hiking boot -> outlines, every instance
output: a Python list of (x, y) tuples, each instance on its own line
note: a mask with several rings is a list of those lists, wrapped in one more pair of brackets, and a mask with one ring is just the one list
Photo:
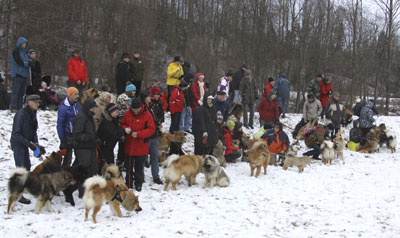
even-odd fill
[(19, 200), (20, 203), (25, 204), (29, 204), (32, 202), (30, 200), (25, 198), (26, 197), (21, 196), (21, 198)]
[(142, 186), (141, 185), (137, 185), (136, 187), (135, 185), (135, 190), (139, 192), (142, 190)]
[(163, 183), (161, 179), (159, 178), (157, 178), (152, 181), (155, 183), (161, 185), (163, 185)]
[(252, 129), (254, 129), (254, 127), (252, 126), (248, 126)]
[(285, 114), (284, 115), (283, 113), (282, 118), (285, 118)]

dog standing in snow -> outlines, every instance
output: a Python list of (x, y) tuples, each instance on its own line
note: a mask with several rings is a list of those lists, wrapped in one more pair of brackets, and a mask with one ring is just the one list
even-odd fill
[(332, 160), (335, 158), (335, 154), (334, 143), (330, 141), (325, 140), (321, 145), (322, 155), (322, 162), (325, 164), (332, 164)]
[(396, 151), (397, 141), (395, 132), (389, 129), (385, 129), (384, 131), (385, 137), (385, 141), (384, 141), (389, 149), (390, 149), (392, 153), (395, 153)]
[(346, 133), (342, 130), (341, 130), (337, 132), (336, 136), (333, 140), (335, 152), (336, 156), (334, 157), (339, 158), (339, 156), (340, 156), (344, 164), (344, 156), (343, 152), (346, 145), (345, 138), (344, 140), (345, 134)]

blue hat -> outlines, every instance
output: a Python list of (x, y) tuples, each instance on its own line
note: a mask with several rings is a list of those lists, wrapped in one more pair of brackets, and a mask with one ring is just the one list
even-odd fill
[(136, 88), (134, 84), (130, 84), (126, 86), (125, 91), (128, 92), (132, 91), (136, 91)]

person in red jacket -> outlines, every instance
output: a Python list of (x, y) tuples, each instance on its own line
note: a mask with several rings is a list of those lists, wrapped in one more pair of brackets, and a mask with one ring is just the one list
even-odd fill
[(197, 73), (195, 77), (195, 81), (192, 85), (192, 92), (193, 96), (192, 103), (192, 112), (195, 110), (198, 104), (201, 106), (202, 106), (203, 102), (203, 98), (206, 91), (205, 78), (204, 74), (200, 73)]
[(329, 77), (324, 77), (320, 82), (320, 101), (323, 108), (321, 115), (321, 119), (323, 119), (326, 111), (326, 107), (328, 103), (330, 96), (333, 92), (333, 89), (331, 83), (331, 78)]
[(241, 155), (239, 148), (233, 146), (232, 143), (232, 132), (235, 126), (235, 122), (229, 119), (223, 129), (225, 146), (225, 153), (224, 155), (227, 162), (231, 163), (235, 163), (238, 158), (242, 156)]
[(267, 98), (269, 95), (269, 93), (273, 88), (275, 84), (275, 80), (271, 77), (269, 79), (268, 77), (268, 82), (264, 88), (263, 98)]
[(69, 59), (67, 63), (68, 81), (68, 86), (77, 88), (79, 90), (80, 98), (82, 95), (83, 89), (86, 87), (88, 79), (87, 72), (87, 68), (85, 62), (81, 59), (80, 55), (80, 51), (76, 49), (73, 53), (73, 56)]
[(183, 86), (181, 81), (180, 86), (173, 86), (171, 90), (171, 94), (169, 107), (171, 114), (171, 123), (169, 131), (173, 135), (175, 131), (179, 131), (179, 126), (181, 113), (183, 109), (184, 103), (184, 92), (183, 92), (181, 87)]
[(268, 97), (267, 98), (263, 98), (259, 104), (257, 109), (258, 109), (260, 116), (260, 127), (263, 127), (265, 124), (265, 128), (268, 129), (272, 128), (275, 122), (279, 120), (279, 108), (277, 100), (276, 101), (277, 96), (275, 91), (271, 90)]
[[(133, 188), (133, 182), (134, 180), (136, 190), (141, 191), (144, 180), (144, 164), (148, 154), (149, 154), (149, 139), (155, 132), (155, 124), (152, 116), (148, 110), (141, 102), (138, 98), (133, 98), (131, 101), (129, 110), (125, 114), (120, 123), (122, 128), (131, 128), (131, 134), (125, 136), (125, 152), (128, 157), (125, 162), (126, 172), (126, 184), (129, 188)], [(135, 169), (135, 173), (133, 173), (133, 166)]]

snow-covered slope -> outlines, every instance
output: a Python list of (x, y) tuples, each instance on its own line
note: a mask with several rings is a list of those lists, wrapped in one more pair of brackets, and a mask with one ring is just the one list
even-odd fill
[[(6, 190), (7, 179), (14, 166), (13, 155), (9, 145), (13, 116), (8, 112), (0, 112), (0, 134), (1, 138), (0, 169), (0, 229), (2, 236), (23, 237), (209, 237), (370, 237), (398, 237), (400, 233), (400, 164), (399, 153), (391, 154), (388, 149), (382, 148), (379, 153), (370, 155), (360, 154), (345, 150), (345, 165), (336, 161), (332, 166), (322, 165), (320, 161), (314, 161), (300, 175), (295, 167), (283, 172), (281, 167), (268, 166), (268, 174), (258, 178), (250, 177), (249, 164), (240, 162), (228, 165), (226, 169), (232, 183), (228, 188), (201, 189), (205, 177), (201, 173), (197, 179), (198, 185), (189, 188), (185, 180), (177, 185), (178, 191), (164, 192), (162, 186), (153, 184), (150, 169), (146, 169), (146, 182), (141, 193), (137, 193), (143, 211), (139, 213), (123, 211), (123, 219), (112, 216), (108, 205), (104, 205), (97, 217), (98, 223), (84, 222), (84, 210), (82, 201), (74, 193), (77, 204), (73, 207), (66, 203), (63, 196), (54, 198), (52, 202), (53, 213), (45, 210), (41, 215), (34, 212), (36, 199), (27, 194), (33, 203), (29, 205), (17, 204), (15, 212), (11, 215), (6, 214), (7, 205)], [(39, 112), (39, 139), (49, 152), (58, 149), (58, 139), (56, 131), (56, 112)], [(384, 122), (400, 135), (400, 117), (378, 117), (378, 123)], [(293, 129), (301, 115), (288, 114), (288, 118), (282, 120), (285, 124)], [(193, 151), (193, 137), (189, 137), (184, 147), (185, 151)], [(33, 169), (39, 161), (32, 156)], [(250, 135), (254, 131), (244, 130)], [(165, 129), (169, 126), (166, 122)]]

